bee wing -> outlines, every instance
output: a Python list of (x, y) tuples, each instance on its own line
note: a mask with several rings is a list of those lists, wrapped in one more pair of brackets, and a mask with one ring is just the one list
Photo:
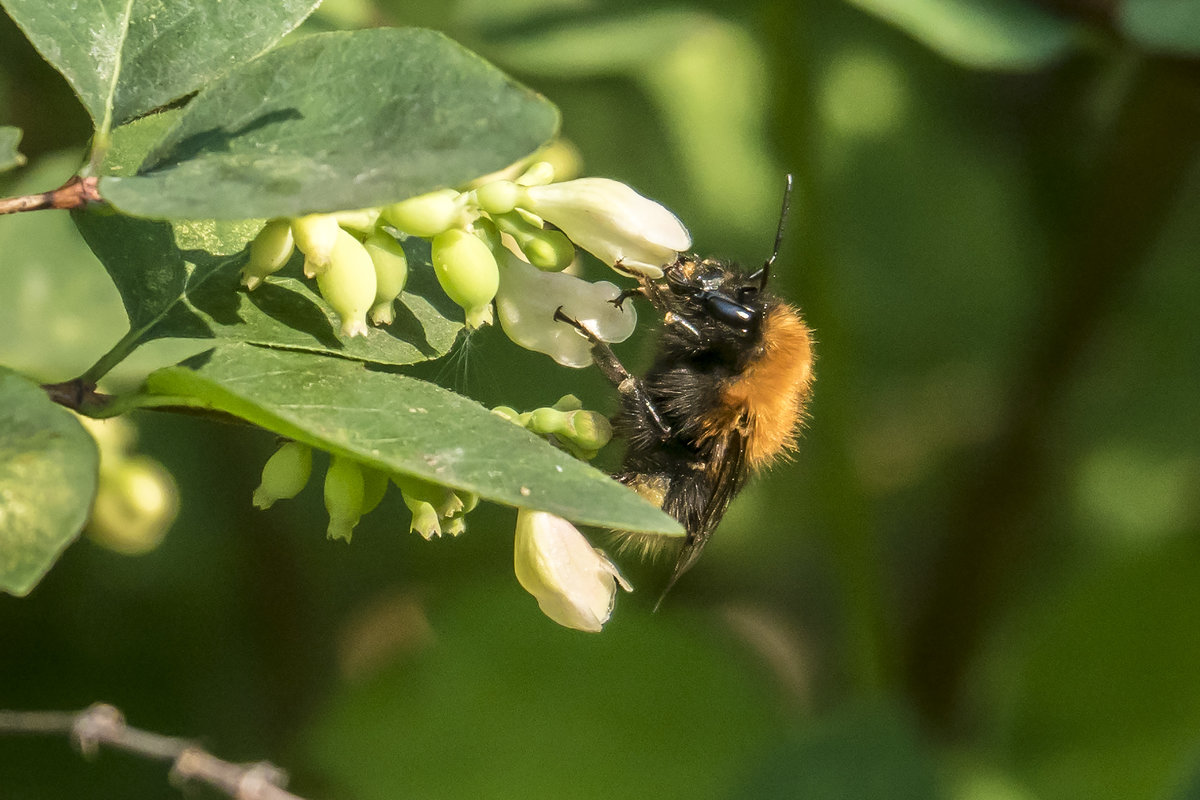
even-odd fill
[(735, 429), (722, 438), (714, 448), (709, 465), (702, 477), (706, 490), (705, 496), (699, 499), (691, 509), (682, 509), (683, 514), (673, 514), (683, 521), (687, 532), (685, 542), (676, 562), (671, 576), (658, 601), (657, 607), (679, 578), (695, 563), (726, 511), (731, 501), (743, 485), (745, 478), (745, 443), (743, 433)]

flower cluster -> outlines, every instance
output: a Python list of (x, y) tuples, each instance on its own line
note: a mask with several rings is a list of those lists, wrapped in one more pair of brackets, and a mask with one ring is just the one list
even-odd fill
[(615, 306), (620, 289), (610, 282), (589, 282), (566, 272), (579, 246), (622, 274), (656, 278), (691, 242), (687, 230), (668, 210), (615, 180), (587, 178), (556, 182), (552, 165), (538, 161), (515, 180), (492, 180), (469, 190), (442, 189), (381, 208), (271, 220), (251, 243), (248, 261), (242, 272), (242, 283), (251, 291), (285, 265), (297, 248), (304, 254), (304, 271), (341, 319), (341, 333), (347, 337), (368, 334), (367, 319), (380, 326), (392, 323), (394, 302), (404, 288), (409, 264), (397, 238), (418, 237), (430, 240), (433, 269), (444, 292), (462, 308), (469, 329), (492, 323), (497, 315), (506, 335), (522, 347), (547, 354), (563, 365), (581, 367), (592, 363), (588, 342), (568, 327), (553, 321), (557, 309), (584, 323), (603, 341), (621, 342), (631, 334), (637, 321), (632, 306)]
[[(363, 516), (376, 508), (385, 496), (389, 484), (395, 484), (412, 514), (410, 529), (428, 539), (445, 534), (456, 536), (465, 531), (465, 515), (477, 505), (478, 497), (474, 494), (429, 483), (413, 476), (387, 473), (349, 457), (331, 454), (323, 487), (324, 500), (329, 519), (327, 531), (329, 538), (350, 542), (355, 528)], [(264, 465), (260, 485), (253, 493), (253, 504), (264, 511), (278, 501), (295, 497), (308, 484), (312, 470), (312, 448), (296, 440), (283, 443)]]
[[(590, 341), (554, 318), (559, 308), (605, 342), (621, 342), (632, 333), (637, 320), (631, 304), (616, 304), (621, 289), (609, 281), (589, 282), (565, 271), (574, 262), (577, 245), (622, 274), (655, 279), (691, 245), (689, 233), (671, 212), (619, 182), (595, 177), (556, 182), (552, 165), (539, 161), (514, 180), (490, 179), (467, 191), (443, 189), (377, 209), (269, 221), (253, 242), (241, 281), (251, 291), (284, 266), (296, 249), (304, 253), (304, 271), (340, 318), (343, 336), (367, 335), (368, 323), (391, 324), (394, 302), (404, 288), (409, 266), (400, 239), (418, 237), (430, 240), (432, 268), (444, 293), (463, 309), (466, 326), (475, 328), (498, 321), (505, 334), (519, 346), (547, 354), (563, 365), (583, 368), (592, 362)], [(611, 561), (564, 518), (534, 509), (518, 509), (514, 552), (516, 577), (551, 620), (584, 631), (599, 631), (612, 612), (617, 587), (632, 590)], [(379, 504), (389, 484), (397, 486), (412, 516), (409, 528), (427, 539), (465, 531), (465, 516), (478, 503), (475, 495), (410, 476), (387, 474), (348, 457), (333, 454), (323, 483), (330, 537), (348, 541), (361, 517)], [(502, 405), (493, 411), (582, 459), (591, 459), (613, 437), (610, 422), (569, 394), (552, 406), (523, 413)], [(268, 462), (253, 501), (260, 509), (296, 495), (308, 482), (312, 468), (312, 449), (298, 442), (285, 442)]]

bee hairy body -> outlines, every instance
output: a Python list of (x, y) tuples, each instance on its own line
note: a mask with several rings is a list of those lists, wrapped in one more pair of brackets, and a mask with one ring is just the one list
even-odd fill
[[(619, 306), (634, 295), (645, 298), (662, 314), (663, 324), (655, 361), (643, 377), (632, 375), (621, 364), (610, 347), (585, 325), (557, 311), (554, 319), (571, 325), (590, 341), (595, 363), (621, 393), (621, 408), (613, 421), (614, 432), (628, 441), (618, 479), (680, 521), (686, 533), (662, 596), (696, 561), (731, 502), (751, 474), (793, 451), (803, 422), (813, 380), (813, 337), (799, 310), (767, 291), (768, 278), (780, 248), (793, 181), (789, 174), (772, 254), (760, 269), (750, 274), (734, 263), (682, 255), (662, 269), (661, 277), (639, 276), (639, 287), (624, 291), (614, 302)], [(651, 556), (668, 549), (676, 539), (618, 532), (620, 543)]]
[[(693, 564), (735, 496), (752, 472), (767, 466), (794, 448), (813, 380), (811, 333), (797, 309), (758, 288), (760, 277), (719, 261), (682, 258), (667, 268), (661, 283), (643, 279), (639, 292), (664, 313), (664, 325), (655, 362), (639, 381), (641, 391), (622, 391), (622, 407), (614, 420), (614, 431), (627, 440), (627, 449), (618, 479), (656, 503), (682, 523), (687, 533), (667, 589)], [(625, 540), (651, 553), (661, 548), (663, 539), (631, 536)]]

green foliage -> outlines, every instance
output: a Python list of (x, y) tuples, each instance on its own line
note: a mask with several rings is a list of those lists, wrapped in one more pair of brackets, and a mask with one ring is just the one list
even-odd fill
[[(121, 215), (107, 208), (94, 208), (75, 213), (75, 221), (86, 241), (104, 265), (122, 297), (132, 327), (123, 344), (129, 348), (161, 338), (223, 339), (341, 356), (384, 364), (409, 364), (446, 354), (463, 325), (450, 319), (455, 307), (437, 292), (433, 278), (415, 278), (399, 301), (404, 309), (387, 329), (374, 329), (367, 337), (337, 338), (338, 320), (329, 305), (300, 276), (300, 258), (294, 256), (291, 268), (252, 293), (239, 291), (239, 272), (246, 260), (245, 246), (261, 226), (261, 222), (164, 222)], [(408, 257), (416, 263), (429, 265), (429, 247), (413, 239)]]
[(424, 381), (369, 370), (350, 361), (232, 344), (150, 375), (144, 395), (133, 400), (143, 406), (184, 404), (226, 412), (251, 423), (325, 451), (344, 455), (387, 472), (411, 475), (504, 504), (550, 511), (583, 523), (636, 531), (678, 533), (678, 522), (599, 472), (474, 402)]
[(948, 58), (968, 66), (985, 69), (1020, 70), (1036, 69), (1064, 56), (1072, 46), (1075, 35), (1074, 26), (1066, 19), (1030, 0), (847, 0), (855, 5), (902, 29), (924, 44)]
[(311, 13), (319, 3), (312, 0), (283, 0), (271, 3), (233, 3), (220, 0), (187, 0), (165, 3), (142, 0), (84, 3), (67, 0), (3, 0), (2, 6), (52, 66), (65, 76), (101, 133), (194, 91), (226, 70), (267, 50)]
[(95, 489), (98, 465), (96, 444), (71, 413), (52, 402), (38, 386), (10, 370), (0, 368), (0, 498), (3, 502), (0, 515), (0, 591), (23, 596), (34, 587), (77, 534), (87, 518)]
[(127, 213), (157, 218), (226, 219), (285, 216), (379, 206), (440, 187), (457, 185), (512, 164), (546, 142), (558, 127), (554, 106), (439, 33), (416, 29), (381, 29), (311, 35), (234, 69), (201, 91), (133, 175), (102, 179), (100, 191), (106, 199)]

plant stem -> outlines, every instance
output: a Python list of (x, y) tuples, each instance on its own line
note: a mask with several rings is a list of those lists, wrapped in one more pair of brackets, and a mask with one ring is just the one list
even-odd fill
[(48, 192), (0, 199), (0, 214), (5, 214), (48, 209), (70, 209), (83, 207), (90, 202), (99, 202), (101, 198), (97, 190), (98, 177), (85, 177), (75, 176), (57, 189)]
[(284, 789), (286, 774), (269, 763), (235, 764), (216, 757), (189, 741), (134, 728), (127, 725), (121, 712), (111, 705), (97, 704), (80, 712), (0, 711), (0, 734), (68, 735), (86, 758), (94, 756), (102, 746), (121, 750), (150, 759), (171, 762), (171, 776), (181, 783), (194, 782), (205, 784), (236, 800), (303, 800)]

